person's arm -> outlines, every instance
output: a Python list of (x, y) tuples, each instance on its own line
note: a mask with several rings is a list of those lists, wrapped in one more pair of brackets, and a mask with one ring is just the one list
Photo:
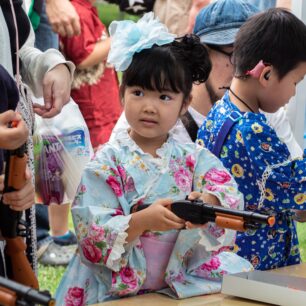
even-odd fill
[(21, 62), (21, 72), (22, 80), (28, 85), (36, 97), (40, 97), (43, 96), (47, 105), (43, 108), (39, 107), (38, 114), (47, 117), (52, 117), (59, 113), (64, 105), (69, 101), (71, 85), (75, 67), (73, 63), (65, 60), (62, 54), (58, 50), (52, 49), (42, 52), (34, 47), (35, 36), (32, 27), (29, 36), (27, 40), (19, 51), (19, 55)]
[(204, 7), (210, 3), (210, 0), (193, 0), (192, 3), (192, 5), (189, 14), (189, 18), (187, 28), (187, 33), (192, 33), (194, 26), (196, 17), (200, 10)]
[(70, 37), (75, 35), (79, 35), (81, 32), (80, 24), (80, 20), (78, 15), (75, 9), (69, 0), (46, 0), (46, 12), (51, 26), (53, 31), (61, 35), (62, 36), (66, 36)]
[(93, 50), (84, 60), (77, 65), (77, 67), (82, 69), (91, 67), (106, 60), (109, 52), (110, 46), (110, 38), (106, 38), (108, 39), (98, 41), (98, 42), (94, 45)]

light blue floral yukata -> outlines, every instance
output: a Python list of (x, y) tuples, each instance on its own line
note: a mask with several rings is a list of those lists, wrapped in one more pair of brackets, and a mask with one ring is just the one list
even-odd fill
[[(235, 231), (218, 228), (213, 222), (205, 229), (200, 229), (160, 232), (146, 232), (138, 239), (130, 243), (126, 243), (127, 233), (131, 216), (130, 211), (133, 205), (149, 204), (161, 198), (170, 198), (174, 200), (184, 199), (192, 190), (210, 193), (218, 197), (223, 206), (237, 208), (243, 204), (242, 196), (237, 190), (236, 184), (219, 160), (206, 150), (195, 144), (180, 145), (170, 135), (167, 141), (157, 152), (158, 158), (154, 158), (150, 155), (143, 152), (130, 137), (126, 131), (121, 131), (115, 141), (104, 145), (86, 168), (72, 210), (73, 218), (79, 245), (79, 251), (69, 265), (56, 294), (57, 305), (76, 306), (95, 303), (124, 296), (156, 290), (177, 298), (183, 298), (220, 291), (222, 275), (244, 271), (249, 271), (252, 267), (250, 263), (233, 253), (227, 252), (235, 237)], [(159, 262), (159, 255), (166, 264), (162, 272), (163, 286), (152, 289), (146, 280), (152, 278), (152, 267)], [(170, 252), (154, 252), (154, 247), (158, 250), (163, 242), (169, 242), (171, 247)], [(146, 271), (150, 261), (151, 270)]]
[(306, 159), (297, 159), (292, 161), (286, 145), (278, 137), (274, 129), (270, 127), (264, 115), (250, 112), (242, 113), (230, 100), (227, 92), (222, 99), (216, 103), (209, 113), (198, 133), (198, 142), (203, 143), (207, 149), (212, 150), (223, 122), (234, 111), (241, 113), (242, 117), (232, 128), (225, 141), (220, 154), (220, 158), (225, 166), (236, 179), (240, 191), (244, 194), (245, 202), (245, 210), (277, 214), (274, 227), (269, 227), (264, 225), (257, 230), (250, 230), (243, 233), (239, 232), (237, 234), (235, 249), (239, 255), (249, 260), (257, 270), (265, 270), (300, 263), (300, 257), (296, 230), (292, 215), (292, 209), (306, 210)]

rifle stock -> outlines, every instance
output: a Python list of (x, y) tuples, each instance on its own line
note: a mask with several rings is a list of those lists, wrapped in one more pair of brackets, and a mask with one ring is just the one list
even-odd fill
[[(23, 238), (18, 235), (18, 229), (19, 223), (22, 213), (13, 210), (7, 205), (5, 205), (1, 198), (0, 207), (0, 223), (1, 233), (6, 242), (5, 250), (7, 271), (7, 276), (11, 279), (24, 285), (37, 289), (39, 288), (39, 284), (26, 255), (26, 245)], [(27, 157), (25, 153), (25, 144), (16, 150), (10, 151), (8, 153), (9, 155), (6, 161), (4, 192), (9, 192), (21, 189), (25, 185), (26, 181), (25, 174), (27, 162)]]

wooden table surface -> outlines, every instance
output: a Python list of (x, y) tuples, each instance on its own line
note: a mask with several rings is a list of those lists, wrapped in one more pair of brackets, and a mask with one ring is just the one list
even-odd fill
[[(161, 294), (153, 293), (138, 296), (111, 301), (98, 304), (91, 306), (160, 306), (227, 306), (256, 306), (271, 305), (269, 304), (239, 298), (222, 294), (217, 294), (207, 295), (180, 300), (176, 300)], [(302, 277), (306, 278), (306, 262), (301, 264), (272, 270), (273, 272), (293, 276)]]

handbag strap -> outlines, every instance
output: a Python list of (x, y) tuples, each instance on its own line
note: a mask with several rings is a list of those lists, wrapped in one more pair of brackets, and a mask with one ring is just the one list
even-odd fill
[(215, 156), (219, 157), (224, 143), (226, 138), (234, 125), (243, 117), (241, 113), (237, 111), (232, 111), (225, 121), (221, 127), (216, 139), (213, 147), (211, 151)]
[(198, 125), (197, 124), (192, 116), (188, 110), (182, 117), (182, 120), (181, 120), (184, 126), (193, 142), (195, 142), (197, 138), (198, 129), (199, 129)]

